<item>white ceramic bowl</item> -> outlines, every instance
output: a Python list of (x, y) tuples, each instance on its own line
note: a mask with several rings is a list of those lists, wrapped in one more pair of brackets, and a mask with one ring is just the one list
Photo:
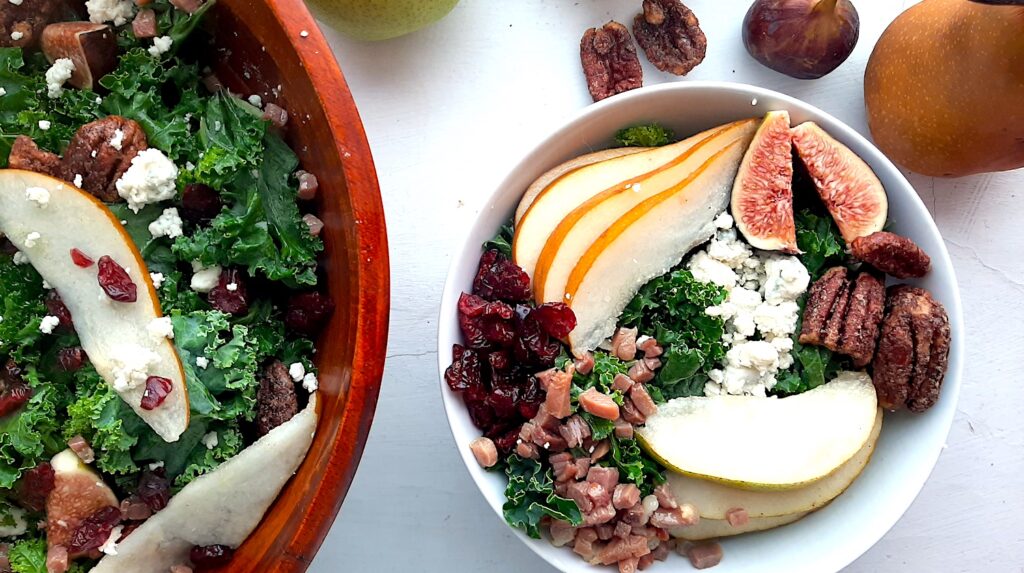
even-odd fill
[[(815, 107), (779, 93), (743, 84), (700, 82), (676, 82), (632, 91), (590, 106), (544, 140), (514, 169), (492, 196), (456, 254), (444, 288), (439, 325), (439, 368), (442, 394), (449, 422), (467, 469), (500, 520), (504, 499), (505, 475), (480, 469), (466, 445), (481, 433), (473, 426), (461, 398), (443, 383), (443, 373), (451, 361), (451, 348), (461, 337), (457, 321), (457, 302), (461, 292), (470, 290), (483, 243), (511, 218), (525, 188), (547, 169), (589, 151), (610, 147), (614, 133), (624, 126), (653, 121), (672, 128), (678, 136), (686, 136), (717, 125), (779, 109), (789, 110), (794, 125), (811, 119), (863, 158), (874, 170), (888, 191), (890, 230), (914, 239), (932, 258), (932, 272), (915, 283), (929, 290), (946, 308), (951, 321), (952, 341), (948, 370), (939, 402), (924, 414), (887, 413), (876, 452), (869, 466), (848, 490), (828, 506), (791, 525), (770, 531), (723, 540), (725, 556), (715, 573), (757, 572), (826, 573), (841, 570), (878, 541), (909, 507), (927, 479), (943, 447), (953, 419), (961, 383), (963, 352), (963, 323), (961, 302), (950, 257), (929, 212), (907, 180), (881, 152), (854, 130)], [(567, 548), (555, 548), (545, 540), (534, 540), (517, 531), (524, 543), (552, 565), (566, 572), (600, 571), (587, 564)], [(693, 570), (686, 560), (673, 555), (666, 563), (655, 564), (654, 570), (665, 573)]]

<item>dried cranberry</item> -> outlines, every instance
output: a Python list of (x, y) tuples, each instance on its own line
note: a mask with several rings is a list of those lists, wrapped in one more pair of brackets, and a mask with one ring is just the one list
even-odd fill
[(497, 250), (492, 249), (482, 255), (478, 271), (473, 283), (473, 294), (488, 299), (498, 299), (510, 302), (524, 302), (530, 298), (530, 278), (526, 272)]
[(539, 322), (544, 331), (551, 336), (561, 339), (566, 337), (575, 328), (577, 321), (573, 310), (567, 305), (563, 303), (546, 303), (534, 309), (531, 313), (531, 317)]
[(34, 468), (24, 471), (16, 487), (15, 499), (22, 507), (31, 511), (41, 511), (45, 508), (47, 496), (53, 491), (55, 485), (55, 473), (51, 465), (47, 462), (43, 462)]
[(458, 392), (464, 391), (474, 387), (482, 387), (481, 368), (479, 357), (475, 351), (456, 344), (453, 348), (453, 361), (445, 373), (445, 379), (451, 390)]
[(73, 319), (69, 309), (67, 307), (56, 290), (50, 290), (44, 300), (44, 303), (49, 314), (59, 319), (59, 328), (63, 330), (70, 330), (73, 326)]
[(98, 283), (110, 299), (120, 302), (132, 303), (137, 301), (137, 288), (125, 269), (114, 261), (111, 257), (104, 255), (98, 261)]
[(58, 351), (58, 361), (61, 369), (67, 372), (74, 372), (82, 368), (86, 360), (87, 356), (83, 348), (79, 346), (63, 348)]
[(191, 549), (189, 555), (191, 560), (197, 571), (201, 571), (227, 564), (231, 560), (234, 551), (230, 547), (223, 545), (213, 545), (209, 546), (196, 546)]
[(467, 400), (466, 403), (471, 419), (476, 427), (482, 430), (487, 430), (495, 423), (496, 419), (495, 413), (492, 407), (483, 401), (471, 401)]
[(543, 328), (538, 320), (531, 314), (519, 320), (518, 335), (514, 349), (515, 358), (522, 363), (539, 368), (547, 368), (553, 366), (555, 361), (561, 350), (561, 346), (557, 340), (553, 340)]
[(204, 222), (214, 218), (220, 213), (223, 205), (219, 193), (207, 185), (194, 183), (186, 186), (182, 193), (181, 213), (186, 219), (195, 222)]
[(70, 255), (73, 263), (80, 268), (86, 268), (90, 267), (94, 264), (94, 260), (86, 255), (80, 250), (76, 248), (72, 248), (70, 251)]
[(325, 295), (317, 291), (295, 294), (289, 299), (284, 316), (285, 325), (290, 329), (299, 333), (310, 336), (315, 335), (334, 310), (334, 303)]
[(100, 509), (85, 519), (73, 532), (67, 546), (70, 555), (81, 554), (98, 548), (108, 540), (114, 527), (121, 521), (121, 512), (119, 507), (108, 506)]
[(162, 469), (157, 471), (147, 471), (142, 474), (138, 483), (136, 494), (154, 513), (164, 509), (171, 498), (170, 483), (162, 473)]
[(518, 406), (519, 413), (522, 418), (528, 420), (534, 418), (537, 414), (541, 405), (547, 396), (541, 387), (539, 381), (531, 375), (520, 391)]
[(514, 341), (515, 335), (514, 324), (512, 320), (515, 314), (513, 308), (501, 302), (489, 302), (478, 296), (466, 293), (462, 293), (458, 305), (460, 328), (469, 348), (485, 348), (491, 343), (502, 345), (509, 345)]
[(226, 269), (221, 273), (218, 284), (208, 293), (208, 300), (213, 308), (222, 312), (233, 315), (242, 315), (248, 312), (249, 305), (248, 301), (249, 297), (247, 289), (245, 276), (239, 271), (235, 269)]
[(511, 366), (511, 359), (507, 351), (503, 350), (498, 350), (488, 354), (488, 361), (493, 371), (500, 371), (509, 369)]
[(161, 405), (172, 390), (172, 383), (169, 379), (157, 376), (149, 376), (146, 380), (146, 387), (141, 400), (141, 407), (145, 410), (153, 410)]
[(490, 405), (495, 414), (495, 416), (504, 421), (517, 421), (518, 413), (517, 403), (519, 399), (519, 391), (517, 387), (513, 386), (497, 386), (492, 390), (487, 399), (487, 404)]
[(21, 376), (21, 369), (12, 361), (8, 361), (0, 372), (0, 417), (9, 415), (22, 407), (33, 395), (32, 390)]

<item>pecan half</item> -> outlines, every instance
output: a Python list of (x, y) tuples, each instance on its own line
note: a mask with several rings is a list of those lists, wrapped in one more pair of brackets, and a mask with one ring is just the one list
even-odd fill
[(659, 70), (677, 75), (685, 75), (703, 61), (706, 53), (707, 41), (695, 14), (679, 0), (643, 0), (643, 13), (637, 15), (634, 20), (633, 31), (638, 43), (644, 51), (649, 61)]
[(75, 180), (77, 175), (82, 175), (82, 188), (103, 201), (112, 202), (121, 200), (116, 188), (116, 183), (130, 166), (132, 160), (139, 152), (148, 148), (147, 137), (141, 126), (135, 121), (119, 116), (108, 116), (82, 126), (72, 138), (65, 152), (62, 162), (62, 178), (69, 181)]
[(823, 346), (835, 352), (852, 357), (855, 367), (863, 367), (870, 362), (875, 352), (879, 329), (884, 314), (885, 294), (884, 282), (869, 273), (860, 273), (850, 281), (845, 267), (833, 267), (812, 285), (804, 314), (799, 340), (801, 344)]
[(854, 281), (847, 309), (847, 316), (836, 351), (852, 358), (854, 367), (861, 368), (870, 363), (874, 354), (879, 334), (879, 328), (883, 318), (886, 294), (884, 282), (870, 273), (861, 273)]
[(592, 28), (587, 30), (582, 38), (580, 48), (582, 65), (590, 93), (595, 102), (626, 91), (642, 87), (642, 70), (628, 29), (618, 22), (610, 21), (601, 28)]
[(887, 274), (900, 279), (923, 277), (930, 269), (930, 257), (909, 238), (883, 231), (879, 231), (856, 239), (851, 243), (851, 252), (858, 259)]
[(892, 410), (902, 408), (905, 404), (911, 411), (920, 412), (926, 410), (937, 402), (948, 363), (948, 356), (951, 338), (948, 317), (944, 307), (923, 289), (906, 285), (899, 285), (889, 289), (886, 315), (883, 324), (877, 353), (872, 363), (873, 375), (880, 406)]
[(812, 284), (804, 313), (799, 342), (806, 345), (822, 345), (822, 335), (837, 298), (841, 292), (848, 288), (847, 269), (841, 266), (829, 269), (817, 281)]

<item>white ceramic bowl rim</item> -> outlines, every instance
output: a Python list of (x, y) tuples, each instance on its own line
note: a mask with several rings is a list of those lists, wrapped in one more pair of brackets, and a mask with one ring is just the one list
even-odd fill
[[(598, 141), (610, 144), (615, 129), (642, 121), (697, 123), (697, 129), (676, 131), (681, 136), (746, 116), (757, 116), (774, 109), (789, 109), (795, 124), (812, 118), (834, 137), (853, 149), (873, 168), (888, 190), (892, 230), (910, 236), (930, 254), (933, 269), (927, 278), (912, 283), (927, 287), (948, 310), (953, 335), (947, 374), (939, 403), (925, 414), (889, 413), (873, 460), (851, 488), (825, 508), (790, 526), (724, 541), (726, 556), (716, 573), (783, 571), (817, 573), (840, 571), (875, 544), (901, 517), (922, 489), (944, 446), (955, 412), (962, 374), (963, 322), (961, 300), (950, 256), (925, 205), (899, 170), (862, 135), (822, 110), (789, 96), (756, 86), (724, 82), (686, 81), (633, 90), (587, 107), (541, 141), (507, 176), (480, 213), (467, 238), (453, 258), (442, 296), (438, 343), (440, 384), (449, 425), (469, 473), (503, 523), (504, 476), (481, 469), (466, 445), (480, 433), (472, 425), (461, 397), (447, 388), (442, 375), (451, 362), (451, 345), (461, 339), (456, 318), (458, 294), (469, 288), (480, 254), (480, 245), (510, 218), (528, 183), (544, 171), (591, 148), (602, 147), (576, 134), (597, 130), (603, 132)], [(566, 548), (555, 548), (545, 540), (533, 540), (517, 529), (515, 533), (539, 556), (564, 571), (593, 571), (591, 567)], [(645, 111), (645, 104), (665, 104), (667, 98), (704, 101), (707, 107), (695, 112), (671, 111), (672, 118)], [(573, 152), (558, 154), (550, 150), (573, 138), (580, 141)], [(718, 111), (715, 119), (698, 117), (720, 103), (731, 111)], [(669, 573), (681, 568), (659, 563), (657, 570)], [(748, 104), (750, 113), (740, 112), (739, 100)]]

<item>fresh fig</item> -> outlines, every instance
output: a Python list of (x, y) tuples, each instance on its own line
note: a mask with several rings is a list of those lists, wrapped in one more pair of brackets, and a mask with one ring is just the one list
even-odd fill
[(746, 14), (743, 25), (743, 41), (749, 54), (766, 67), (798, 79), (816, 79), (830, 73), (847, 59), (856, 45), (859, 37), (859, 15), (850, 0), (756, 0)]
[(766, 115), (747, 150), (739, 169), (732, 191), (731, 208), (737, 227), (751, 246), (764, 250), (777, 250), (792, 254), (800, 253), (797, 246), (793, 207), (793, 171), (790, 117), (787, 111), (772, 111)]
[(856, 239), (882, 230), (887, 218), (888, 202), (884, 188), (870, 167), (850, 149), (830, 136), (814, 122), (805, 122), (791, 130), (793, 144), (814, 183), (820, 197), (835, 221), (846, 243), (850, 244)]
[[(56, 455), (51, 461), (55, 477), (55, 486), (48, 496), (46, 503), (47, 529), (47, 542), (50, 547), (68, 547), (78, 529), (87, 519), (106, 507), (119, 507), (119, 503), (114, 493), (97, 473), (82, 462), (78, 455), (70, 448)], [(72, 559), (78, 555), (72, 554)]]
[(44, 29), (42, 35), (42, 49), (44, 54), (51, 63), (62, 58), (68, 58), (73, 62), (75, 67), (69, 82), (72, 86), (82, 89), (94, 89), (100, 78), (114, 70), (117, 64), (117, 39), (114, 31), (109, 25), (86, 22), (61, 22), (51, 24)]

